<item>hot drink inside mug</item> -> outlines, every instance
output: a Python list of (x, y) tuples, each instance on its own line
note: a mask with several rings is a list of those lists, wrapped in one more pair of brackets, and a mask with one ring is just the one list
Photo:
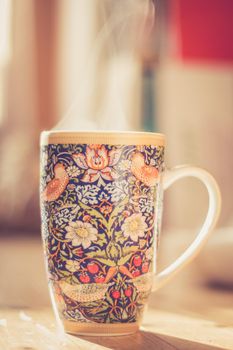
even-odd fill
[[(87, 132), (50, 131), (41, 133), (41, 209), (42, 231), (48, 274), (49, 286), (55, 313), (62, 322), (66, 331), (73, 334), (106, 335), (121, 335), (136, 332), (141, 325), (144, 309), (151, 292), (159, 288), (195, 257), (211, 232), (216, 223), (220, 209), (220, 196), (218, 187), (212, 176), (204, 170), (193, 166), (180, 166), (168, 170), (164, 164), (165, 136), (161, 134), (140, 132)], [(163, 206), (163, 192), (175, 181), (187, 176), (197, 178), (203, 182), (209, 194), (209, 206), (205, 221), (195, 240), (179, 258), (164, 270), (158, 273), (155, 269)]]

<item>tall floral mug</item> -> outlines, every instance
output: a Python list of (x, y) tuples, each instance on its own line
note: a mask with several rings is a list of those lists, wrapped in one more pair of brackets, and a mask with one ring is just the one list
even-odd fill
[[(55, 312), (67, 332), (75, 334), (104, 335), (120, 335), (133, 333), (139, 329), (144, 309), (151, 291), (156, 290), (187, 263), (191, 261), (205, 242), (216, 222), (220, 211), (220, 196), (218, 187), (213, 177), (204, 170), (189, 166), (181, 166), (167, 171), (164, 164), (164, 135), (155, 133), (125, 132), (53, 132), (42, 132), (41, 139), (41, 203), (42, 235), (49, 279), (49, 286)], [(202, 181), (206, 187), (209, 195), (209, 209), (204, 223), (196, 239), (180, 257), (162, 272), (156, 274), (155, 267), (160, 230), (162, 207), (163, 190), (168, 188), (174, 181), (187, 176), (195, 177)]]

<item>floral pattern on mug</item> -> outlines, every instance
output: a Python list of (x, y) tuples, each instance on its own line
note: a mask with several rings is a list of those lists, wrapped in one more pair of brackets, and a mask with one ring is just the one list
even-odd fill
[(154, 241), (159, 233), (160, 221), (159, 206), (154, 203), (161, 202), (160, 177), (164, 167), (164, 146), (131, 146), (71, 144), (51, 144), (42, 147), (41, 168), (41, 196), (42, 234), (51, 282), (60, 314), (63, 318), (79, 322), (121, 323), (136, 322), (140, 319), (151, 288), (152, 280), (152, 266)]
[(72, 241), (72, 245), (75, 246), (82, 245), (84, 249), (90, 247), (91, 243), (95, 241), (97, 241), (97, 233), (98, 233), (97, 229), (93, 227), (90, 223), (83, 222), (79, 220), (75, 221), (77, 222), (70, 222), (67, 228), (66, 229), (67, 233), (65, 237), (69, 240)]
[(148, 227), (145, 221), (145, 217), (143, 217), (141, 213), (135, 213), (130, 216), (131, 217), (126, 218), (122, 226), (122, 229), (124, 237), (129, 237), (132, 241), (136, 242), (138, 241), (140, 237), (144, 237), (145, 232)]

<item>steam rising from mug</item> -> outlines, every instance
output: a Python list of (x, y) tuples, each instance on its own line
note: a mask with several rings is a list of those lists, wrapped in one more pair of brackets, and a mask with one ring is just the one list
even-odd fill
[(148, 28), (148, 17), (152, 26), (154, 19), (154, 6), (152, 0), (110, 0), (92, 1), (93, 8), (101, 23), (100, 29), (97, 34), (91, 55), (87, 59), (86, 67), (80, 80), (76, 95), (61, 121), (53, 128), (55, 130), (124, 130), (137, 129), (137, 125), (139, 120), (140, 106), (140, 74), (141, 68), (138, 54), (145, 24), (145, 22)]

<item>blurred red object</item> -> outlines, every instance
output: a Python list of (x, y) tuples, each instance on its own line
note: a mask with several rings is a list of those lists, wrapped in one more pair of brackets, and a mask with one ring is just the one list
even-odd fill
[(173, 43), (173, 54), (185, 60), (218, 61), (222, 62), (233, 63), (233, 0), (170, 0), (170, 18), (171, 32)]

